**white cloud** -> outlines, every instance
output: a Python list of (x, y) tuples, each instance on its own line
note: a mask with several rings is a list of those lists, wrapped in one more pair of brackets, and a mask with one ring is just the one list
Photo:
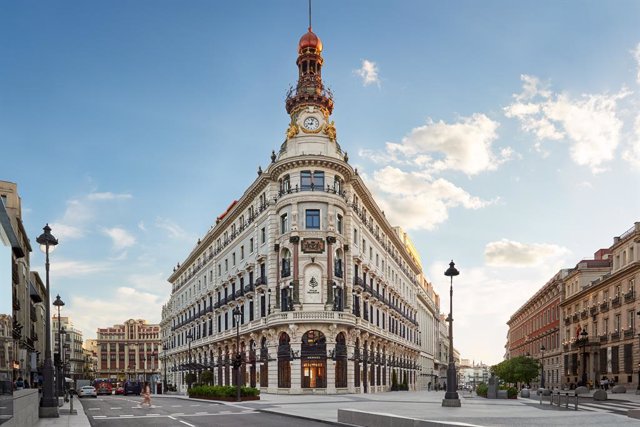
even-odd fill
[[(603, 171), (605, 164), (613, 159), (616, 149), (620, 142), (623, 123), (618, 117), (617, 106), (618, 102), (629, 95), (629, 91), (625, 88), (614, 94), (584, 94), (578, 99), (572, 99), (566, 94), (557, 94), (540, 87), (539, 80), (534, 76), (522, 75), (523, 89), (521, 93), (513, 95), (515, 102), (504, 108), (505, 116), (519, 120), (523, 130), (534, 134), (539, 141), (565, 139), (569, 141), (571, 158), (576, 164), (589, 167), (595, 173)], [(535, 149), (541, 150), (539, 143)]]
[(170, 237), (178, 239), (194, 240), (193, 236), (187, 233), (184, 229), (174, 222), (166, 218), (158, 217), (156, 219), (155, 226), (159, 228), (168, 232)]
[[(508, 329), (506, 323), (511, 315), (565, 265), (561, 261), (556, 260), (536, 266), (515, 268), (465, 265), (464, 260), (454, 259), (460, 274), (453, 279), (453, 290), (454, 344), (464, 356), (492, 364), (500, 362), (502, 358), (496, 355), (503, 353)], [(433, 278), (434, 287), (441, 297), (441, 311), (446, 314), (449, 310), (449, 279), (442, 274), (448, 267), (449, 259), (434, 263), (428, 267), (429, 277)], [(481, 330), (493, 331), (489, 334), (478, 334)]]
[(638, 45), (631, 52), (633, 56), (636, 61), (637, 71), (636, 77), (636, 81), (640, 84), (640, 43), (638, 43)]
[(122, 228), (118, 227), (114, 227), (112, 228), (103, 228), (102, 231), (103, 233), (112, 239), (113, 245), (114, 250), (121, 250), (134, 245), (136, 241), (135, 237), (131, 235), (128, 231)]
[(476, 113), (469, 117), (463, 117), (456, 123), (449, 124), (442, 121), (434, 122), (429, 118), (426, 125), (415, 128), (399, 143), (387, 143), (385, 153), (378, 153), (362, 150), (360, 154), (376, 162), (404, 164), (410, 164), (421, 168), (427, 173), (436, 173), (448, 170), (460, 171), (470, 175), (474, 175), (484, 171), (496, 170), (499, 165), (512, 158), (513, 150), (507, 147), (500, 150), (499, 154), (494, 153), (493, 144), (497, 138), (497, 130), (499, 123), (492, 120), (485, 115)]
[(146, 227), (143, 221), (142, 220), (138, 222), (138, 225), (137, 225), (140, 230), (145, 231), (146, 231)]
[(457, 207), (463, 207), (467, 209), (478, 209), (493, 203), (473, 196), (454, 184), (444, 179), (431, 180), (427, 175), (417, 172), (405, 172), (392, 166), (388, 166), (375, 172), (372, 180), (368, 180), (366, 175), (363, 177), (378, 197), (380, 206), (391, 223), (400, 225), (407, 230), (414, 229), (426, 229), (430, 230), (448, 219), (448, 210)]
[(363, 85), (366, 86), (373, 84), (380, 86), (380, 81), (378, 73), (378, 69), (375, 62), (365, 59), (362, 61), (362, 65), (360, 69), (353, 71), (362, 78)]
[(155, 272), (157, 273), (141, 274), (132, 274), (127, 277), (127, 281), (134, 289), (158, 292), (166, 292), (171, 289), (168, 281), (167, 280), (167, 275), (163, 272)]
[(131, 194), (125, 193), (100, 192), (99, 192), (92, 192), (87, 195), (87, 200), (94, 201), (113, 200), (117, 200), (130, 199), (133, 197)]
[(67, 260), (58, 258), (56, 259), (52, 259), (50, 265), (52, 277), (72, 277), (83, 276), (101, 272), (106, 270), (111, 266), (107, 263), (101, 262), (91, 262)]
[(116, 324), (120, 324), (129, 319), (144, 319), (151, 323), (159, 323), (161, 314), (160, 307), (166, 302), (165, 298), (148, 292), (140, 291), (130, 287), (117, 287), (108, 299), (80, 296), (74, 296), (66, 308), (69, 316), (73, 319), (75, 326), (82, 330), (85, 338), (95, 337), (98, 328), (108, 327)]
[(90, 225), (95, 220), (97, 208), (96, 203), (104, 201), (121, 200), (127, 200), (132, 198), (132, 195), (123, 193), (121, 194), (109, 192), (92, 192), (80, 197), (71, 199), (66, 202), (66, 208), (62, 217), (52, 225), (52, 233), (61, 240), (79, 239), (85, 236)]
[(523, 267), (538, 266), (549, 261), (569, 254), (569, 249), (553, 244), (538, 243), (528, 244), (506, 239), (501, 240), (488, 243), (485, 247), (484, 253), (486, 264), (490, 266), (513, 267)]
[[(623, 159), (627, 161), (635, 168), (640, 169), (640, 114), (635, 118), (634, 129), (631, 138), (628, 145), (622, 155)], [(640, 50), (640, 44), (639, 47)]]

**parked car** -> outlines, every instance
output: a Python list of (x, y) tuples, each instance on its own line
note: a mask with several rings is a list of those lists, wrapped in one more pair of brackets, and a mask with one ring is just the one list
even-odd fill
[(126, 381), (124, 387), (124, 393), (125, 395), (134, 394), (139, 396), (141, 393), (142, 389), (142, 385), (140, 382), (130, 381)]
[(85, 397), (85, 396), (97, 398), (97, 392), (94, 386), (83, 386), (77, 390), (79, 399), (80, 398)]
[(117, 387), (115, 391), (115, 395), (125, 395), (125, 391), (124, 387), (120, 386), (118, 387)]

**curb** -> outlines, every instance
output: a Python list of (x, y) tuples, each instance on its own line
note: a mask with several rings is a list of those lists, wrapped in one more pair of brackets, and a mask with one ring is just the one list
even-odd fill
[(286, 417), (298, 419), (308, 421), (312, 421), (328, 425), (342, 427), (348, 426), (352, 426), (351, 424), (347, 424), (338, 422), (308, 417), (297, 415), (287, 414), (272, 410), (266, 409), (255, 409), (255, 411), (260, 412), (283, 416)]

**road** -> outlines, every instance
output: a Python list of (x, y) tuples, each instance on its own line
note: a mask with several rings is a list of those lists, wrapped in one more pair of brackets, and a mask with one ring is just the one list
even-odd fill
[(100, 396), (96, 398), (82, 398), (81, 403), (92, 427), (105, 427), (109, 426), (126, 427), (139, 427), (143, 426), (158, 427), (170, 427), (182, 426), (198, 427), (202, 426), (233, 427), (240, 425), (258, 425), (262, 427), (298, 426), (303, 423), (306, 427), (326, 427), (328, 424), (294, 418), (275, 414), (261, 413), (247, 407), (226, 405), (214, 402), (193, 401), (179, 398), (165, 397), (152, 398), (152, 408), (140, 407), (141, 398), (137, 396)]

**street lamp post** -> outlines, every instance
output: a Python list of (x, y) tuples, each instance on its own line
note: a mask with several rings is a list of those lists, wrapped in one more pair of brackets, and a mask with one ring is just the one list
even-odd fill
[(63, 358), (62, 355), (63, 351), (62, 346), (63, 346), (61, 338), (61, 318), (60, 311), (61, 307), (65, 305), (58, 294), (55, 300), (52, 304), (57, 307), (58, 321), (58, 332), (57, 336), (58, 346), (58, 362), (56, 368), (56, 375), (57, 379), (56, 394), (55, 392), (56, 397), (62, 394), (62, 385), (63, 385), (60, 372), (62, 368), (62, 362)]
[(236, 353), (234, 362), (233, 366), (236, 371), (236, 397), (237, 401), (241, 401), (240, 376), (240, 368), (242, 364), (242, 359), (240, 353), (240, 338), (239, 331), (241, 316), (242, 314), (238, 306), (236, 306), (233, 311), (233, 315), (235, 320), (236, 326)]
[(582, 380), (582, 385), (586, 387), (587, 385), (586, 359), (586, 348), (588, 341), (588, 333), (585, 328), (580, 334), (582, 338), (582, 351), (583, 349), (582, 356), (583, 367)]
[(449, 324), (449, 357), (447, 373), (447, 390), (444, 398), (442, 402), (442, 406), (449, 407), (460, 407), (461, 403), (457, 391), (457, 377), (453, 354), (454, 349), (453, 344), (453, 330), (452, 326), (453, 322), (453, 306), (452, 302), (453, 294), (453, 286), (452, 288), (453, 277), (459, 275), (459, 271), (455, 268), (455, 264), (452, 259), (448, 268), (443, 275), (450, 277), (450, 310), (448, 318)]
[(65, 392), (64, 388), (65, 384), (65, 372), (66, 354), (65, 347), (66, 337), (67, 331), (63, 326), (59, 331), (59, 370), (58, 368), (59, 379), (58, 383), (59, 387), (59, 393), (58, 395), (63, 397), (65, 396)]
[[(190, 330), (185, 337), (188, 339), (188, 368), (189, 380), (191, 380), (191, 366), (192, 362), (191, 357), (191, 343), (193, 339), (193, 335)], [(191, 384), (189, 381), (187, 385), (189, 389)]]
[(45, 254), (46, 288), (46, 305), (45, 309), (46, 315), (45, 328), (46, 326), (45, 337), (45, 357), (43, 369), (43, 394), (40, 403), (39, 416), (43, 418), (48, 418), (59, 417), (58, 404), (58, 399), (54, 395), (54, 382), (53, 367), (51, 357), (51, 321), (50, 304), (49, 253), (53, 251), (58, 243), (58, 241), (51, 233), (51, 228), (47, 225), (43, 228), (44, 232), (36, 240)]
[(544, 365), (544, 352), (546, 349), (544, 345), (542, 345), (540, 349), (541, 353), (541, 388), (543, 389), (545, 388), (545, 384)]

